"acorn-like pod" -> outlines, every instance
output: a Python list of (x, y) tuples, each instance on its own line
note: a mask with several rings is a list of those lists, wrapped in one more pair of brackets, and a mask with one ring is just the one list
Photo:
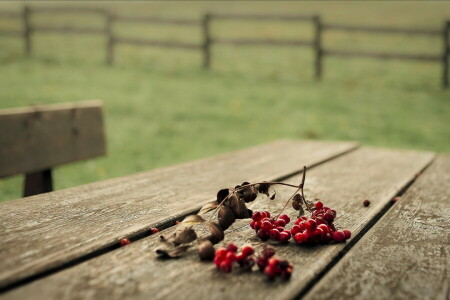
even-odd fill
[(219, 191), (217, 195), (217, 201), (219, 204), (227, 197), (229, 193), (229, 189), (223, 189), (219, 190)]
[(233, 212), (230, 208), (226, 206), (223, 206), (219, 209), (218, 214), (218, 218), (219, 224), (223, 230), (225, 230), (235, 222), (236, 218)]
[(198, 248), (199, 252), (199, 256), (201, 260), (213, 260), (215, 255), (215, 250), (211, 241), (207, 240), (205, 240), (201, 242)]
[(246, 203), (254, 201), (257, 197), (258, 192), (254, 186), (248, 186), (239, 191), (241, 197)]
[(232, 211), (237, 219), (241, 219), (248, 218), (251, 216), (248, 214), (248, 210), (245, 204), (244, 200), (240, 199), (235, 195), (231, 195), (229, 199), (229, 206)]

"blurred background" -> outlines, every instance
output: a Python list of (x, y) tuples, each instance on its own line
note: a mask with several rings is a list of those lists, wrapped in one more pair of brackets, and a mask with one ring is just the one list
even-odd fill
[[(442, 89), (442, 61), (390, 60), (327, 56), (323, 58), (322, 80), (315, 80), (314, 65), (315, 53), (312, 47), (254, 45), (243, 47), (216, 44), (211, 46), (211, 64), (208, 70), (202, 67), (203, 55), (201, 50), (175, 49), (119, 44), (114, 47), (114, 65), (105, 64), (105, 45), (108, 39), (103, 35), (84, 35), (37, 32), (32, 34), (32, 54), (25, 56), (23, 38), (0, 34), (0, 109), (23, 106), (98, 99), (103, 100), (108, 149), (108, 156), (58, 167), (55, 171), (55, 190), (201, 158), (283, 138), (329, 140), (353, 140), (365, 145), (450, 152), (450, 89)], [(402, 28), (419, 28), (442, 31), (446, 20), (450, 20), (450, 2), (385, 1), (355, 2), (212, 1), (126, 2), (14, 2), (0, 2), (0, 12), (22, 12), (24, 4), (34, 7), (88, 7), (104, 9), (118, 16), (151, 16), (170, 19), (179, 18), (201, 21), (205, 12), (230, 13), (319, 15), (323, 23)], [(413, 54), (441, 57), (443, 52), (443, 35), (409, 35), (323, 30), (322, 47), (328, 49)], [(210, 35), (216, 39), (314, 40), (315, 28), (312, 22), (217, 20), (210, 23)], [(120, 37), (203, 44), (202, 26), (115, 22), (112, 28), (113, 34)], [(58, 27), (105, 28), (105, 18), (96, 14), (80, 13), (35, 14), (30, 15), (32, 25), (38, 27)], [(0, 179), (0, 202), (21, 197), (23, 175)], [(23, 18), (0, 18), (0, 31), (22, 30)]]

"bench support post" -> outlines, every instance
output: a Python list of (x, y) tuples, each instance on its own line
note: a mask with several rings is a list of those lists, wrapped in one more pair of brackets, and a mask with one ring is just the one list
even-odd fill
[(30, 173), (25, 174), (24, 191), (24, 197), (26, 197), (43, 193), (49, 192), (53, 190), (52, 173), (51, 169), (46, 169), (41, 171)]

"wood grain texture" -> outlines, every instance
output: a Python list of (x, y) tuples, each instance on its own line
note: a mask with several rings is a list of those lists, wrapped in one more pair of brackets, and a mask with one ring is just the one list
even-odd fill
[[(217, 271), (212, 263), (200, 262), (195, 251), (190, 251), (186, 257), (174, 260), (160, 260), (155, 258), (154, 250), (158, 242), (158, 234), (136, 242), (43, 279), (4, 294), (4, 299), (22, 299), (32, 295), (37, 299), (149, 299), (240, 299), (244, 298), (259, 299), (292, 299), (322, 270), (343, 251), (347, 244), (337, 244), (312, 247), (300, 247), (292, 243), (277, 247), (277, 255), (290, 260), (294, 265), (293, 277), (287, 282), (278, 281), (268, 282), (260, 272), (225, 274)], [(422, 152), (383, 150), (370, 148), (363, 148), (328, 162), (308, 171), (305, 187), (305, 195), (311, 199), (318, 197), (327, 204), (338, 211), (337, 226), (351, 230), (356, 235), (390, 200), (414, 175), (430, 162), (434, 154)], [(240, 245), (247, 243), (260, 244), (253, 231), (248, 227), (248, 219), (237, 221), (229, 230), (224, 243), (232, 241)], [(275, 213), (280, 210), (286, 198), (292, 193), (291, 189), (278, 189), (277, 199), (273, 201), (263, 199), (252, 202), (251, 208), (256, 210), (267, 209)], [(301, 180), (301, 176), (297, 175), (286, 181), (298, 184)], [(373, 202), (369, 207), (362, 206), (362, 200), (367, 198)]]
[(68, 104), (46, 105), (23, 108), (8, 109), (0, 110), (0, 146), (0, 177), (24, 173), (29, 173), (53, 167), (61, 164), (94, 157), (104, 155), (106, 151), (102, 112), (102, 105), (100, 101), (87, 101)]
[(22, 279), (62, 265), (92, 252), (118, 243), (118, 238), (147, 232), (149, 227), (159, 226), (178, 219), (185, 214), (193, 212), (206, 202), (214, 200), (219, 189), (228, 186), (233, 186), (247, 180), (267, 180), (279, 178), (300, 170), (303, 165), (310, 166), (356, 148), (355, 143), (308, 142), (280, 141), (177, 166), (159, 169), (126, 177), (113, 179), (69, 189), (6, 202), (0, 204), (0, 217), (2, 229), (0, 233), (0, 287), (8, 286)]
[(412, 186), (401, 198), (330, 272), (311, 290), (305, 299), (444, 299), (449, 299), (450, 293), (450, 208), (449, 204), (450, 192), (450, 155), (439, 157), (418, 179)]

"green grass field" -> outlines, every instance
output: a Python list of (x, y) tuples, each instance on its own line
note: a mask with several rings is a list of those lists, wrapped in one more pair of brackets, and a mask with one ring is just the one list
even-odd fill
[[(211, 71), (202, 71), (200, 52), (119, 46), (117, 50), (117, 66), (109, 67), (104, 64), (104, 38), (37, 34), (33, 38), (34, 54), (30, 59), (22, 56), (22, 40), (0, 36), (0, 108), (38, 104), (98, 99), (104, 100), (108, 147), (107, 157), (57, 167), (54, 175), (56, 188), (60, 189), (200, 158), (282, 138), (337, 140), (354, 140), (366, 145), (450, 152), (450, 91), (440, 89), (441, 65), (431, 62), (385, 61), (363, 59), (325, 58), (323, 82), (313, 81), (313, 54), (310, 49), (257, 47), (239, 48), (218, 45), (213, 48), (213, 67)], [(188, 18), (199, 18), (204, 11), (318, 13), (328, 22), (409, 27), (441, 28), (444, 20), (450, 18), (450, 3), (438, 2), (236, 2), (98, 2), (93, 5), (104, 5), (115, 12), (128, 15), (182, 16)], [(440, 38), (352, 34), (346, 33), (325, 33), (325, 46), (331, 48), (438, 54), (443, 49)], [(310, 38), (312, 30), (309, 24), (232, 22), (219, 21), (213, 25), (213, 35), (223, 37)], [(118, 25), (113, 30), (123, 36), (158, 38), (200, 42), (201, 36), (199, 28), (139, 25)], [(98, 18), (81, 16), (47, 16), (33, 17), (34, 24), (73, 24), (102, 26)], [(0, 179), (0, 201), (21, 197), (22, 176)], [(20, 23), (10, 20), (0, 20), (0, 28), (19, 28)], [(0, 3), (0, 9), (20, 9), (20, 2)]]

